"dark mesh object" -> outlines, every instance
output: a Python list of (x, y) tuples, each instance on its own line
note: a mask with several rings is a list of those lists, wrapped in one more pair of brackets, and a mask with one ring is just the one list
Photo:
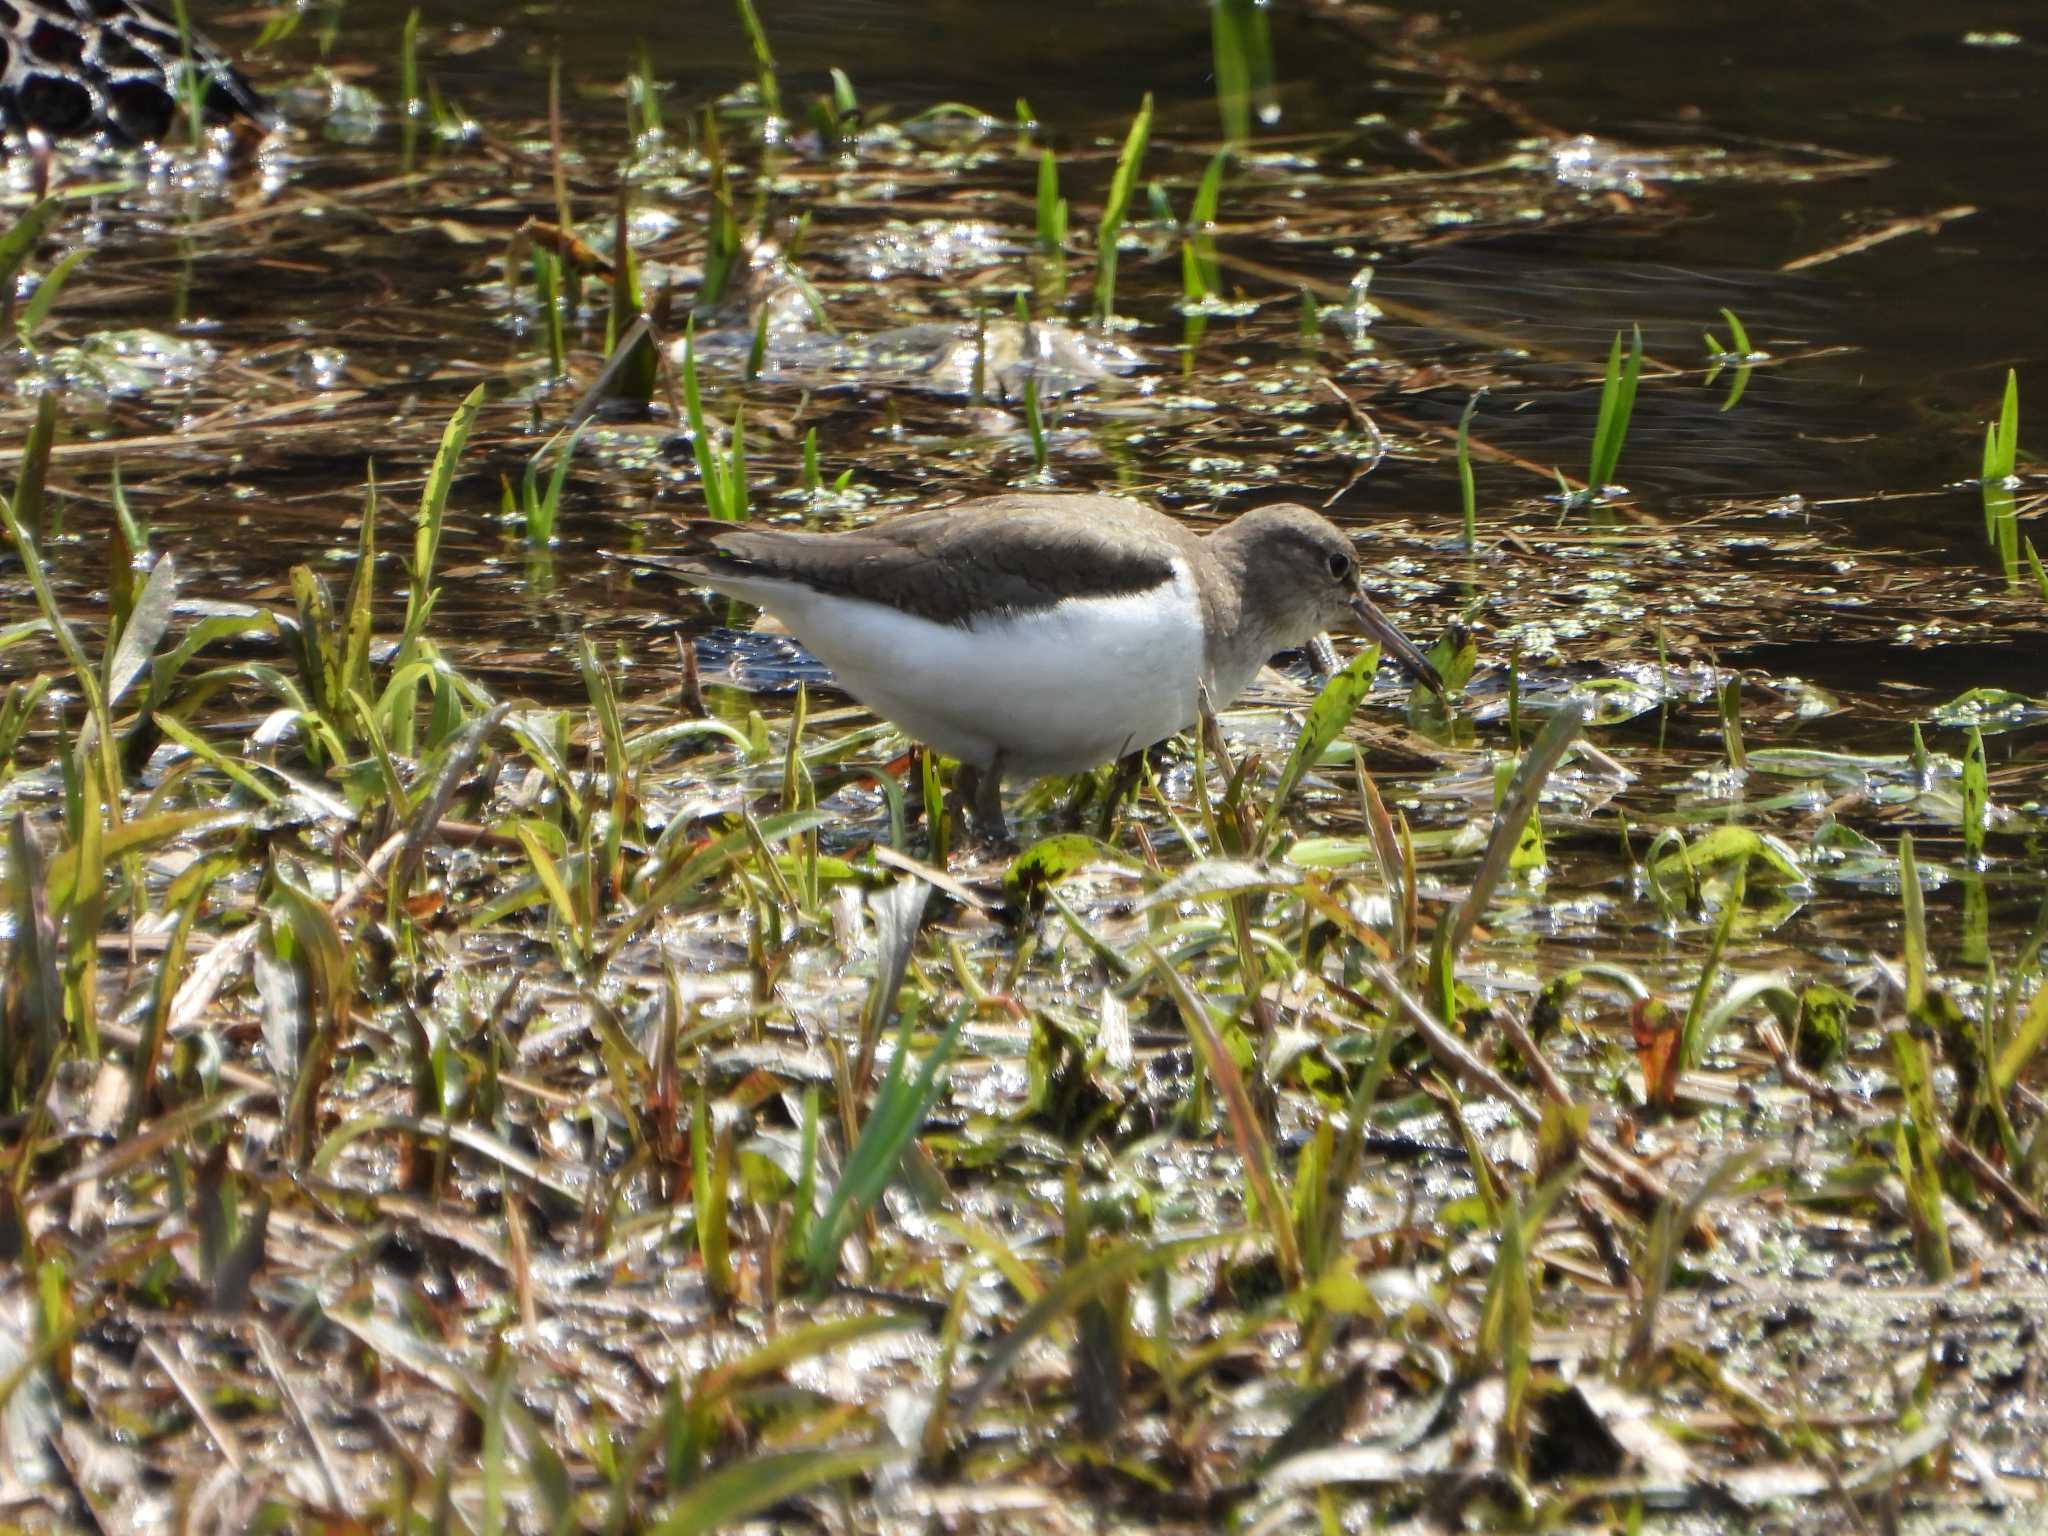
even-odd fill
[[(33, 129), (58, 137), (100, 134), (125, 144), (162, 138), (184, 112), (179, 87), (185, 65), (176, 25), (137, 0), (0, 0), (0, 127), (17, 132)], [(195, 36), (191, 41), (192, 63), (205, 81), (201, 107), (208, 122), (261, 118), (265, 109), (260, 98), (227, 59), (205, 39)]]
[(45, 18), (36, 20), (28, 30), (27, 43), (29, 52), (45, 64), (62, 66), (74, 73), (82, 71), (84, 64), (85, 38), (75, 29), (55, 23)]

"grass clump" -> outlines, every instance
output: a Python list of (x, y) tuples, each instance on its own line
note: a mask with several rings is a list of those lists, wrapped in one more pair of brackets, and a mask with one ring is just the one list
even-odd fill
[(1587, 495), (1595, 500), (1603, 496), (1611, 485), (1620, 460), (1634, 406), (1643, 361), (1641, 327), (1631, 327), (1631, 341), (1625, 358), (1620, 332), (1615, 335), (1606, 364), (1587, 478)]

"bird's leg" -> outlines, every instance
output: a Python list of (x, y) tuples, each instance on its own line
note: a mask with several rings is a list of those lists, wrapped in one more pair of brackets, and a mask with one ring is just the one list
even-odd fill
[(957, 782), (958, 791), (967, 802), (970, 826), (976, 839), (999, 848), (1012, 845), (1002, 806), (1002, 764), (999, 754), (988, 766), (979, 768), (963, 767)]

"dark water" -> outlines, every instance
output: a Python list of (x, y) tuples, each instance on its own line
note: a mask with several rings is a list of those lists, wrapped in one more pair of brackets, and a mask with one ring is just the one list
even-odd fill
[[(1493, 316), (1526, 337), (1577, 346), (1637, 319), (1651, 344), (1690, 359), (1723, 302), (1740, 312), (1758, 343), (1782, 351), (1801, 341), (1849, 351), (1756, 379), (1737, 440), (1705, 441), (1646, 399), (1628, 460), (1632, 487), (1766, 497), (1797, 491), (1812, 498), (1931, 486), (1965, 477), (2008, 365), (2019, 368), (2024, 399), (2047, 398), (2048, 308), (2041, 303), (2043, 229), (2048, 227), (2048, 97), (2037, 88), (2048, 56), (2048, 14), (2026, 4), (1778, 3), (1557, 5), (1486, 0), (1442, 13), (1443, 45), (1489, 66), (1513, 100), (1542, 122), (1644, 148), (1800, 144), (1890, 163), (1859, 177), (1800, 185), (1676, 187), (1684, 213), (1652, 234), (1546, 233), (1414, 257), (1389, 271), (1375, 296), (1424, 298), (1466, 317)], [(1212, 93), (1206, 7), (1196, 3), (1045, 4), (1020, 12), (973, 4), (766, 4), (761, 7), (790, 100), (807, 100), (841, 66), (868, 100), (907, 109), (958, 99), (1004, 114), (1024, 95), (1057, 139), (1113, 130), (1150, 88), (1166, 120), (1200, 120)], [(428, 62), (451, 95), (514, 116), (545, 108), (545, 55), (559, 48), (571, 79), (612, 80), (643, 44), (678, 101), (705, 100), (751, 74), (751, 57), (728, 4), (528, 6), (512, 20), (496, 5), (429, 5), (426, 26), (505, 27), (497, 46)], [(1428, 84), (1388, 79), (1365, 46), (1338, 24), (1283, 4), (1272, 9), (1283, 134), (1337, 128)], [(1964, 205), (1978, 210), (1930, 235), (1909, 235), (1796, 275), (1776, 269), (1886, 223)], [(355, 3), (346, 9), (345, 50), (389, 58), (405, 6)], [(1555, 425), (1539, 412), (1513, 446), (1535, 450)], [(1918, 538), (1940, 544), (1942, 528), (1921, 526)], [(1887, 533), (1913, 534), (1885, 515)]]

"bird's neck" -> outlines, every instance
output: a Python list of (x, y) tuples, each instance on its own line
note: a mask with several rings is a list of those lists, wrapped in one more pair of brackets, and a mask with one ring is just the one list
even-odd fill
[(1239, 533), (1241, 523), (1232, 523), (1203, 539), (1201, 555), (1208, 565), (1211, 579), (1205, 583), (1204, 617), (1207, 630), (1207, 658), (1211, 689), (1219, 708), (1242, 691), (1269, 657), (1292, 642), (1277, 633), (1274, 621), (1289, 604), (1274, 601), (1277, 595), (1257, 591), (1257, 565), (1247, 559), (1247, 543)]

